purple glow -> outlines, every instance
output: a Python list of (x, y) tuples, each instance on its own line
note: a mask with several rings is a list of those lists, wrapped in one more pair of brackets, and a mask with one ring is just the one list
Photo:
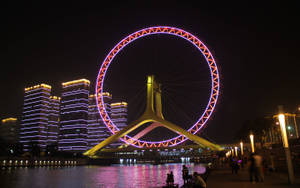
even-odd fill
[(24, 101), (28, 101), (40, 98), (45, 98), (43, 99), (49, 100), (49, 97), (43, 96), (39, 96), (37, 97), (29, 98), (25, 98)]
[(29, 131), (27, 132), (22, 132), (19, 134), (25, 134), (36, 133), (40, 132), (43, 133), (47, 133), (44, 131)]
[[(37, 109), (26, 111), (22, 112), (25, 113), (23, 114), (32, 112), (37, 111), (43, 111), (41, 110), (46, 111), (48, 110), (43, 109), (39, 109), (41, 108)], [(30, 108), (31, 108), (31, 107), (30, 106)], [(25, 109), (25, 108), (24, 107), (24, 109)]]
[(64, 103), (75, 102), (83, 100), (84, 101), (88, 101), (88, 99), (81, 98), (81, 99), (65, 100), (60, 103)]
[(38, 117), (37, 118), (25, 119), (22, 120), (22, 122), (36, 120), (48, 120), (48, 118)]
[(50, 104), (48, 103), (50, 102), (43, 100), (37, 100), (39, 101), (27, 102), (29, 103), (24, 103), (24, 106), (36, 103), (40, 103), (38, 102), (42, 103), (42, 102)]
[(39, 124), (43, 124), (47, 125), (47, 123), (43, 122), (41, 122), (37, 121), (39, 122), (27, 123), (23, 123), (20, 125), (28, 125)]
[(34, 114), (24, 115), (24, 117), (28, 117), (40, 115), (44, 116), (48, 116), (48, 114), (44, 113), (36, 113)]
[(39, 107), (39, 106), (47, 108), (50, 107), (48, 105), (40, 104), (36, 105), (33, 106), (35, 107)]
[(78, 135), (83, 136), (87, 136), (87, 134), (80, 133), (78, 134), (64, 134), (65, 137), (72, 136), (80, 136)]
[(65, 107), (69, 107), (78, 106), (82, 106), (86, 107), (89, 105), (86, 103), (75, 103), (73, 104), (65, 105)]
[(75, 106), (67, 107), (61, 107), (61, 110), (64, 111), (69, 109), (80, 108), (85, 108), (88, 106), (78, 105), (73, 105)]
[(65, 127), (61, 128), (60, 129), (60, 130), (64, 130), (77, 129), (82, 129), (86, 127), (71, 127), (63, 128)]
[(48, 123), (59, 123), (56, 121), (48, 121)]
[(78, 110), (74, 111), (70, 111), (60, 113), (63, 114), (76, 113), (84, 112), (88, 113), (88, 111), (84, 110)]
[(77, 119), (73, 120), (61, 121), (61, 123), (65, 123), (74, 122), (83, 121), (87, 122), (87, 120), (83, 119)]
[(77, 91), (65, 92), (61, 95), (64, 96), (68, 96), (80, 94), (87, 94), (88, 96), (89, 92), (90, 91), (84, 90), (80, 91)]
[(51, 93), (42, 91), (40, 92), (39, 92), (31, 94), (27, 94), (26, 93), (25, 98), (36, 95), (41, 94), (45, 94), (50, 96), (50, 94)]
[[(31, 142), (31, 140), (22, 140), (19, 142), (24, 143)], [(46, 140), (36, 140), (34, 141), (42, 142), (46, 142)]]

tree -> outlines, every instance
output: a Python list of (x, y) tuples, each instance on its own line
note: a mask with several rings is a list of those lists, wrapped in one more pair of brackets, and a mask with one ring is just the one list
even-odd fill
[(235, 138), (238, 140), (248, 140), (249, 138), (250, 132), (254, 132), (253, 133), (255, 136), (256, 141), (262, 143), (263, 145), (266, 141), (267, 135), (268, 130), (271, 128), (274, 123), (272, 118), (260, 117), (257, 118), (253, 120), (248, 120), (243, 123), (243, 125), (239, 131), (237, 131)]

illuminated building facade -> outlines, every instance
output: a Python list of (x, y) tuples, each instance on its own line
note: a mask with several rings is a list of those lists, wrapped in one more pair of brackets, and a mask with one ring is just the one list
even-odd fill
[[(96, 96), (94, 95), (90, 95), (89, 98), (88, 117), (88, 147), (89, 149), (101, 142), (111, 135), (108, 131), (99, 114), (98, 109), (96, 103)], [(107, 92), (106, 91), (103, 95), (106, 110), (110, 115), (110, 102), (112, 98), (111, 94)]]
[(60, 111), (60, 123), (59, 150), (63, 151), (76, 152), (81, 152), (86, 150), (88, 145), (87, 140), (87, 131), (88, 109), (90, 81), (85, 79), (79, 79), (81, 80), (76, 80), (63, 83), (62, 84), (61, 106)]
[(24, 102), (23, 109), (21, 125), (20, 132), (20, 141), (23, 145), (24, 151), (29, 151), (34, 144), (38, 146), (42, 149), (46, 148), (47, 138), (47, 130), (49, 110), (50, 96), (51, 90), (51, 86), (45, 84), (41, 84), (31, 87), (25, 88)]
[(48, 123), (47, 132), (47, 145), (56, 145), (58, 141), (59, 129), (59, 121), (60, 101), (60, 97), (54, 96), (50, 96), (49, 105)]
[[(111, 103), (111, 113), (110, 115), (111, 119), (113, 122), (120, 130), (127, 126), (127, 103), (125, 102), (117, 102), (115, 103)], [(109, 145), (112, 147), (117, 147), (123, 144), (124, 143), (120, 141), (118, 142), (116, 142)]]
[(19, 130), (18, 122), (17, 118), (5, 118), (7, 119), (2, 119), (0, 129), (0, 136), (1, 140), (7, 143), (16, 143), (18, 142), (18, 138)]

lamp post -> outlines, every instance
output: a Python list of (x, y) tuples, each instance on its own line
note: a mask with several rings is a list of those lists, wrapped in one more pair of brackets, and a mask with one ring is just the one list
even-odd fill
[(254, 136), (251, 132), (250, 136), (251, 148), (252, 153), (256, 152), (255, 151), (254, 144)]
[(243, 157), (243, 142), (240, 142), (241, 154)]
[(286, 128), (285, 121), (285, 115), (283, 114), (279, 114), (278, 117), (280, 125), (280, 126), (282, 137), (283, 146), (285, 151), (287, 164), (288, 169), (289, 181), (290, 184), (293, 184), (295, 179), (294, 178), (294, 172), (292, 163), (291, 156), (288, 143)]
[(236, 158), (238, 156), (237, 149), (239, 148), (235, 147), (235, 154)]

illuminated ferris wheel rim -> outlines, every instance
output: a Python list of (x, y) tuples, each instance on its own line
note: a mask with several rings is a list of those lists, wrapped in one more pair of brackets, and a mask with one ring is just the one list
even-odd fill
[[(177, 36), (186, 40), (193, 44), (202, 54), (206, 60), (209, 67), (211, 78), (211, 92), (209, 100), (205, 110), (200, 117), (196, 123), (191, 127), (188, 130), (190, 133), (195, 134), (205, 125), (207, 121), (210, 117), (214, 110), (216, 105), (219, 93), (219, 88), (220, 86), (218, 69), (214, 59), (211, 53), (207, 47), (196, 37), (188, 32), (178, 28), (166, 26), (156, 26), (142, 29), (131, 34), (126, 37), (119, 42), (108, 54), (104, 60), (102, 64), (97, 77), (96, 86), (96, 98), (98, 110), (101, 117), (104, 123), (111, 133), (115, 134), (119, 129), (112, 121), (106, 111), (103, 98), (103, 87), (105, 76), (110, 64), (113, 60), (116, 55), (126, 46), (132, 42), (138, 39), (149, 35), (160, 34), (165, 34)], [(187, 140), (186, 136), (180, 135), (167, 140), (157, 141), (147, 141), (136, 139), (127, 135), (123, 136), (125, 137), (120, 138), (122, 141), (133, 146), (138, 147), (161, 147), (174, 146), (179, 144)]]

